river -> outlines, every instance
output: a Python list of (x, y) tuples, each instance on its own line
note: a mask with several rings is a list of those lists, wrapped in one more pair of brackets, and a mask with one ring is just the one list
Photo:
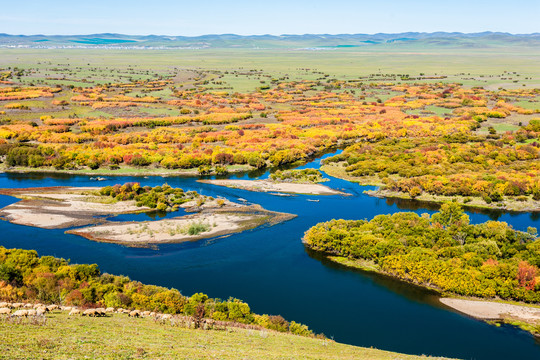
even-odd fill
[[(98, 263), (102, 272), (126, 275), (141, 282), (177, 288), (185, 295), (201, 292), (224, 299), (232, 296), (246, 301), (256, 313), (280, 314), (287, 319), (305, 323), (313, 330), (344, 343), (412, 354), (421, 354), (469, 359), (540, 359), (540, 345), (532, 335), (509, 326), (496, 327), (454, 312), (438, 302), (434, 293), (383, 276), (355, 271), (319, 259), (317, 255), (306, 251), (301, 241), (304, 232), (317, 223), (335, 218), (354, 219), (369, 219), (378, 214), (387, 214), (405, 210), (409, 211), (433, 213), (437, 207), (412, 201), (392, 201), (370, 197), (361, 193), (368, 188), (332, 177), (325, 185), (348, 192), (353, 196), (295, 196), (283, 197), (197, 183), (194, 177), (112, 177), (100, 182), (92, 181), (89, 176), (0, 173), (0, 188), (48, 186), (102, 186), (133, 181), (152, 186), (165, 183), (211, 196), (219, 195), (234, 200), (241, 198), (261, 205), (266, 209), (297, 214), (298, 218), (271, 227), (267, 226), (231, 236), (190, 243), (160, 245), (157, 249), (131, 248), (113, 244), (93, 242), (77, 236), (64, 234), (64, 230), (48, 230), (22, 226), (0, 221), (0, 245), (10, 248), (36, 249), (40, 255), (50, 255), (71, 259), (72, 263)], [(539, 214), (521, 214), (468, 212), (472, 222), (477, 223), (493, 219), (509, 222), (516, 229), (525, 230), (529, 226), (540, 227)], [(230, 178), (267, 178), (269, 172), (257, 175), (241, 174)], [(0, 208), (14, 202), (15, 198), (0, 195)], [(320, 158), (300, 167), (319, 167)], [(307, 199), (320, 199), (313, 203)]]

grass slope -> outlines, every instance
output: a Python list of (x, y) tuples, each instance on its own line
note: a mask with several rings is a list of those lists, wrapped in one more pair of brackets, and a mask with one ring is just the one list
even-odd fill
[(157, 323), (150, 319), (129, 318), (125, 315), (119, 314), (104, 318), (69, 317), (66, 313), (56, 313), (49, 315), (45, 326), (33, 325), (24, 320), (19, 324), (0, 320), (0, 359), (79, 359), (83, 358), (100, 359), (285, 359), (407, 359), (423, 359), (427, 357), (405, 355), (374, 349), (362, 348), (336, 343), (331, 341), (266, 331), (231, 328), (224, 330), (194, 330)]

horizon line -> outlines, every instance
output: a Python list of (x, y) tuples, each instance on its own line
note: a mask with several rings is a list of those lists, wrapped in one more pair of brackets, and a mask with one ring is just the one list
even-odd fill
[(249, 37), (272, 36), (276, 37), (293, 36), (305, 36), (309, 35), (318, 36), (339, 36), (346, 35), (350, 36), (361, 35), (367, 36), (386, 35), (395, 35), (415, 33), (416, 34), (459, 34), (464, 35), (487, 34), (503, 34), (515, 36), (530, 35), (540, 35), (540, 32), (524, 33), (513, 33), (504, 31), (500, 31), (484, 30), (486, 31), (471, 32), (449, 31), (434, 31), (430, 32), (426, 31), (410, 31), (387, 33), (383, 32), (371, 33), (310, 33), (296, 34), (292, 33), (276, 34), (272, 34), (268, 33), (264, 34), (249, 34), (245, 35), (233, 33), (211, 33), (196, 35), (176, 35), (152, 33), (148, 34), (135, 34), (111, 32), (101, 32), (81, 34), (15, 34), (4, 32), (0, 33), (0, 35), (15, 36), (24, 36), (28, 37), (35, 36), (79, 36), (104, 35), (141, 36), (139, 37), (147, 36), (176, 37), (193, 38), (207, 36), (228, 36)]

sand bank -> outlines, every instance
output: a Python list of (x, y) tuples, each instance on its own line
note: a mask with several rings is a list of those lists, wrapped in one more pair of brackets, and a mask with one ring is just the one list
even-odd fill
[(257, 205), (251, 206), (236, 206), (217, 209), (208, 209), (196, 214), (156, 221), (130, 222), (109, 222), (103, 225), (92, 226), (68, 231), (68, 233), (75, 234), (96, 241), (117, 243), (130, 246), (143, 246), (151, 244), (168, 243), (176, 243), (232, 234), (257, 227), (266, 224), (272, 225), (295, 217), (295, 215), (267, 211)]
[(440, 302), (458, 311), (473, 317), (484, 320), (498, 320), (515, 319), (530, 323), (540, 322), (540, 307), (525, 306), (488, 301), (478, 300), (469, 300), (450, 298), (441, 298)]
[(229, 179), (225, 180), (199, 180), (199, 182), (206, 183), (219, 186), (223, 186), (231, 188), (237, 188), (250, 191), (261, 192), (271, 192), (280, 193), (297, 194), (320, 195), (347, 195), (347, 194), (320, 184), (304, 184), (300, 183), (278, 182), (267, 180), (234, 180)]

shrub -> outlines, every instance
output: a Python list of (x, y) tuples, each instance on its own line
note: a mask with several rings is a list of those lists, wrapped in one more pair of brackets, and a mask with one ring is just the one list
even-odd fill
[(192, 236), (197, 235), (201, 233), (209, 231), (212, 228), (209, 224), (201, 222), (194, 222), (190, 224), (189, 225), (187, 229), (187, 233)]

